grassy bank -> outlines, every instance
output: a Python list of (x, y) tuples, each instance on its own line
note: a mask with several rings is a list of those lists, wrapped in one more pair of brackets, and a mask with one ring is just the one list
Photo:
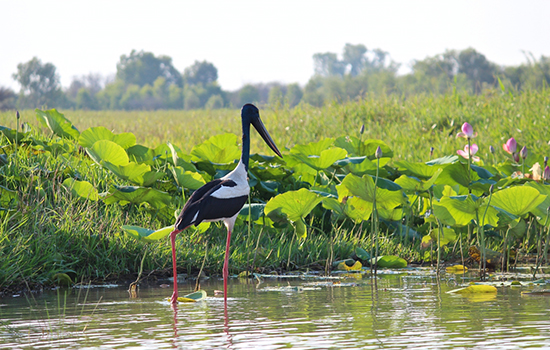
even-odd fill
[[(34, 111), (22, 111), (20, 123), (27, 122), (34, 128), (18, 148), (2, 135), (2, 152), (5, 156), (0, 169), (0, 205), (3, 209), (0, 215), (0, 291), (56, 283), (55, 274), (66, 273), (75, 281), (114, 279), (136, 275), (145, 254), (143, 269), (159, 276), (169, 276), (171, 265), (169, 239), (153, 242), (133, 239), (122, 231), (122, 225), (135, 225), (156, 229), (173, 224), (173, 211), (183, 207), (182, 192), (187, 196), (193, 190), (180, 185), (170, 172), (176, 166), (166, 154), (150, 160), (151, 169), (163, 175), (149, 187), (170, 194), (170, 200), (159, 207), (146, 203), (107, 202), (77, 197), (64, 182), (69, 178), (88, 182), (100, 194), (113, 195), (113, 186), (135, 185), (94, 162), (76, 140), (62, 140), (38, 122)], [(502, 144), (512, 136), (529, 150), (525, 163), (528, 168), (550, 153), (548, 123), (550, 108), (550, 93), (544, 92), (524, 92), (516, 96), (499, 93), (476, 96), (463, 95), (421, 96), (405, 99), (392, 96), (373, 96), (362, 100), (316, 108), (304, 105), (291, 109), (282, 107), (261, 109), (262, 120), (286, 157), (294, 146), (344, 136), (381, 140), (394, 152), (385, 166), (387, 180), (392, 182), (405, 172), (392, 164), (401, 161), (422, 163), (431, 159), (455, 154), (465, 143), (455, 137), (463, 122), (469, 122), (479, 134), (475, 141), (479, 146), (480, 165), (487, 167), (502, 164), (510, 168), (510, 156), (502, 150)], [(309, 235), (304, 239), (297, 237), (295, 225), (260, 224), (261, 219), (250, 225), (241, 217), (234, 233), (230, 269), (233, 274), (249, 269), (265, 271), (305, 268), (324, 269), (328, 262), (353, 256), (356, 247), (369, 247), (371, 220), (343, 219), (320, 205), (303, 219)], [(207, 111), (162, 111), (140, 112), (105, 111), (60, 111), (81, 131), (96, 126), (103, 126), (117, 133), (132, 132), (138, 143), (151, 148), (170, 142), (181, 149), (182, 156), (191, 154), (194, 146), (203, 143), (211, 136), (228, 132), (240, 135), (239, 112), (234, 110)], [(346, 175), (346, 169), (332, 166), (312, 172), (292, 163), (290, 155), (283, 163), (254, 163), (254, 174), (261, 174), (261, 167), (279, 169), (254, 189), (252, 202), (265, 203), (278, 194), (304, 187), (320, 189), (337, 196), (335, 188), (343, 182), (336, 174)], [(183, 273), (196, 274), (206, 254), (205, 268), (206, 274), (220, 274), (225, 244), (225, 227), (214, 225), (204, 233), (191, 229), (178, 236), (178, 265)], [(429, 249), (421, 249), (419, 239), (413, 240), (394, 233), (390, 226), (381, 225), (380, 254), (393, 254), (410, 261), (434, 261)], [(396, 208), (404, 213), (399, 221), (412, 227), (422, 234), (435, 235), (436, 224), (422, 227), (428, 198), (407, 193), (407, 202)], [(537, 250), (537, 237), (545, 235), (545, 227), (532, 216), (523, 218), (527, 234), (510, 240), (507, 245), (519, 247), (527, 254)], [(455, 232), (458, 238), (444, 247), (442, 259), (458, 258), (460, 245), (478, 244), (474, 227), (456, 227)], [(215, 175), (205, 161), (186, 159), (206, 181)], [(502, 250), (502, 239), (506, 230), (504, 226), (495, 231), (498, 238), (488, 238), (488, 247)], [(0, 115), (0, 125), (16, 129), (15, 112), (5, 112)], [(272, 154), (255, 134), (251, 146), (253, 153)], [(490, 181), (500, 181), (511, 175), (499, 170)], [(488, 195), (486, 185), (476, 193), (481, 197)], [(490, 144), (497, 150), (495, 154), (489, 153)], [(366, 131), (361, 136), (360, 128), (364, 123)], [(300, 182), (307, 178), (315, 183)], [(277, 188), (268, 189), (275, 181)]]

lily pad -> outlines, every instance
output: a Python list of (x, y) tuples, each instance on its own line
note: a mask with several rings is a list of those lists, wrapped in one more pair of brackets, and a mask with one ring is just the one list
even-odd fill
[(497, 293), (497, 288), (491, 285), (481, 284), (474, 284), (476, 285), (471, 285), (467, 287), (452, 290), (447, 292), (453, 294), (453, 293), (458, 294), (480, 293)]

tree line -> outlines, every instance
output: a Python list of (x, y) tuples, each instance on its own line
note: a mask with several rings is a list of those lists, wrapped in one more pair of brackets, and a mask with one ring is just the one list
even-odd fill
[(249, 102), (262, 104), (295, 106), (302, 102), (317, 106), (330, 102), (360, 98), (366, 94), (398, 94), (406, 96), (423, 93), (442, 94), (452, 91), (461, 91), (476, 94), (495, 88), (519, 91), (544, 88), (550, 83), (550, 57), (542, 56), (538, 59), (526, 53), (526, 62), (516, 66), (500, 66), (488, 60), (484, 55), (472, 48), (461, 50), (448, 50), (444, 53), (414, 61), (409, 74), (397, 74), (400, 64), (392, 60), (388, 52), (378, 49), (369, 50), (365, 45), (346, 44), (340, 57), (331, 52), (313, 54), (314, 74), (303, 88), (298, 84), (283, 84), (276, 82), (245, 85), (236, 91), (225, 91), (219, 85), (217, 68), (210, 62), (198, 61), (181, 72), (175, 68), (169, 56), (156, 56), (150, 52), (133, 50), (129, 55), (122, 55), (117, 65), (117, 71), (114, 77), (106, 78), (94, 73), (74, 78), (68, 88), (62, 89), (56, 67), (51, 63), (44, 63), (37, 57), (18, 65), (13, 77), (22, 86), (18, 93), (8, 88), (0, 87), (0, 109), (51, 107), (70, 109), (113, 110), (200, 109), (234, 108)]

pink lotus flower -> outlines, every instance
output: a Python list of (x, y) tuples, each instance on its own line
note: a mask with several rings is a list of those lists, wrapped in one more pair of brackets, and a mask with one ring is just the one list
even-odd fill
[(462, 126), (461, 130), (463, 131), (456, 134), (457, 137), (461, 137), (465, 138), (470, 139), (477, 136), (477, 131), (474, 135), (473, 128), (469, 123), (465, 122)]
[(503, 149), (508, 153), (513, 155), (517, 150), (517, 145), (516, 140), (512, 137), (504, 144), (503, 145)]
[(472, 156), (471, 159), (475, 162), (480, 161), (480, 158), (473, 155), (478, 152), (478, 148), (477, 144), (472, 144), (470, 150), (468, 145), (467, 144), (464, 148), (464, 150), (457, 150), (457, 152), (458, 154), (466, 159), (468, 159), (470, 155)]
[(547, 165), (544, 170), (542, 174), (542, 179), (546, 181), (549, 181), (550, 179), (550, 167)]

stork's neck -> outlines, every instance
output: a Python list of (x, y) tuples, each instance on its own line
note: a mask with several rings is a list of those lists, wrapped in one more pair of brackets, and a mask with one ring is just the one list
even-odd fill
[(245, 169), (248, 173), (249, 160), (250, 150), (250, 122), (245, 122), (247, 121), (243, 120), (242, 127), (243, 131), (242, 140), (242, 151), (241, 160), (245, 167)]

